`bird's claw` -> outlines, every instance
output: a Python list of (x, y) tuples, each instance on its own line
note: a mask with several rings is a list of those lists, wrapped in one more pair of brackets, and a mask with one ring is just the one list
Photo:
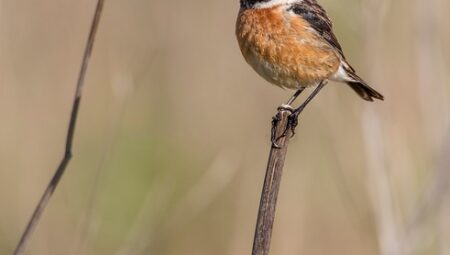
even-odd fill
[(292, 114), (288, 116), (288, 122), (286, 128), (286, 129), (283, 134), (284, 135), (286, 135), (289, 129), (290, 131), (291, 129), (291, 136), (292, 138), (295, 134), (295, 128), (297, 127), (298, 123), (298, 118), (299, 114), (297, 112), (293, 112)]
[(278, 139), (282, 138), (280, 137), (276, 138), (276, 127), (278, 123), (280, 120), (279, 111), (272, 119), (271, 137), (272, 146), (275, 148), (279, 149), (280, 147), (277, 143)]
[[(282, 147), (277, 144), (277, 143), (279, 139), (286, 136), (289, 130), (293, 131), (292, 132), (292, 136), (291, 137), (295, 134), (294, 130), (298, 123), (298, 113), (297, 115), (295, 111), (290, 105), (284, 104), (278, 107), (278, 112), (272, 119), (271, 139), (272, 145), (273, 147), (278, 149)], [(280, 120), (280, 115), (281, 111), (288, 111), (292, 113), (288, 116), (288, 122), (285, 129), (282, 134), (278, 137), (276, 137), (276, 127), (278, 123)]]
[(277, 108), (278, 112), (280, 112), (284, 110), (284, 111), (288, 111), (292, 113), (296, 110), (290, 105), (288, 104), (283, 104), (281, 105)]

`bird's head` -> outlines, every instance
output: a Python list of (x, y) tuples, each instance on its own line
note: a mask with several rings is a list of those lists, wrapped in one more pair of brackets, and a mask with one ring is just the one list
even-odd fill
[(272, 1), (270, 0), (240, 0), (241, 9), (242, 8), (252, 8), (257, 4), (266, 3)]
[(240, 0), (240, 1), (241, 8), (250, 9), (255, 8), (253, 9), (257, 9), (270, 8), (278, 5), (289, 4), (296, 2), (301, 2), (304, 0)]

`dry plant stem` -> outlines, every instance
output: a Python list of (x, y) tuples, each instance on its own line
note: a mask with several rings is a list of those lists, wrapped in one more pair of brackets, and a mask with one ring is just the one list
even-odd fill
[(252, 255), (267, 255), (269, 251), (276, 206), (277, 199), (282, 175), (283, 168), (287, 151), (288, 145), (292, 132), (290, 128), (287, 129), (287, 133), (283, 136), (284, 133), (288, 124), (288, 118), (291, 114), (291, 112), (287, 110), (280, 110), (275, 118), (277, 118), (274, 124), (275, 125), (275, 137), (280, 137), (277, 141), (278, 148), (272, 145), (268, 162), (265, 179), (260, 202), (253, 246)]
[(48, 185), (27, 225), (27, 226), (13, 254), (14, 255), (18, 255), (23, 254), (27, 244), (40, 218), (52, 195), (65, 171), (68, 164), (72, 156), (72, 147), (76, 124), (83, 86), (95, 38), (103, 7), (104, 0), (98, 0), (87, 43), (85, 49), (76, 87), (75, 97), (73, 103), (67, 135), (64, 156), (57, 169), (53, 177)]

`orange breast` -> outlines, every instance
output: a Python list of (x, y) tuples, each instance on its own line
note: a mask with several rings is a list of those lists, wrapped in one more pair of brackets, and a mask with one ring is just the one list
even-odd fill
[(338, 55), (317, 33), (311, 31), (308, 23), (300, 17), (286, 12), (281, 6), (268, 9), (255, 9), (241, 10), (238, 16), (236, 28), (236, 33), (241, 51), (247, 61), (260, 75), (273, 84), (280, 86), (294, 89), (302, 86), (305, 87), (313, 85), (322, 80), (327, 79), (338, 70), (340, 62)]

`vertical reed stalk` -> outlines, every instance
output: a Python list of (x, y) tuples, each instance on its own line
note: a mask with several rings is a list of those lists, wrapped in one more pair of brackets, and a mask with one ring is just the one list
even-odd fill
[(253, 246), (252, 255), (267, 255), (269, 251), (274, 220), (276, 208), (276, 204), (286, 155), (289, 141), (292, 134), (292, 132), (289, 128), (284, 136), (283, 135), (288, 123), (288, 118), (291, 112), (284, 110), (280, 110), (274, 120), (274, 129), (275, 137), (280, 137), (277, 142), (278, 148), (272, 145), (268, 162), (265, 179), (261, 196), (255, 233)]

